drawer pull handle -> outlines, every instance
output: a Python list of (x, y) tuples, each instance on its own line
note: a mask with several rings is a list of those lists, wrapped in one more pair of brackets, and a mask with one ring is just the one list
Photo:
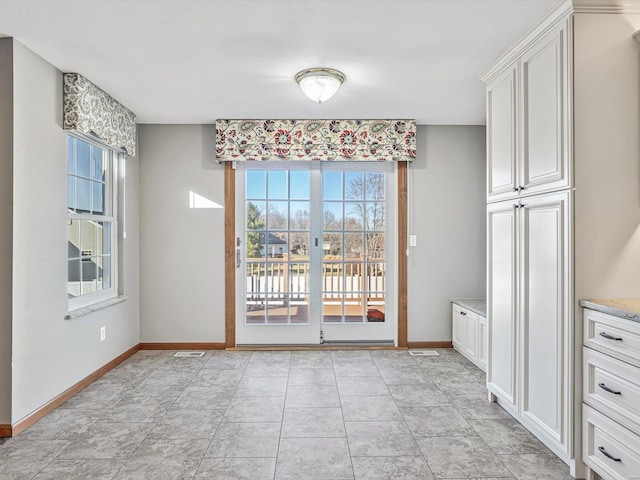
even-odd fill
[(620, 391), (615, 391), (608, 387), (603, 383), (599, 383), (598, 386), (604, 390), (612, 394), (618, 395), (622, 395)]
[(604, 447), (601, 446), (597, 448), (601, 453), (612, 460), (616, 462), (621, 462), (621, 459), (613, 456), (606, 451)]
[(615, 337), (604, 332), (600, 332), (600, 334), (599, 335), (607, 339), (612, 340), (619, 341), (623, 341), (623, 338), (619, 337)]

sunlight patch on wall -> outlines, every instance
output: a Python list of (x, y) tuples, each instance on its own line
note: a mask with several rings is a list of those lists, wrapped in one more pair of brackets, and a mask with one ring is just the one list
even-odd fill
[(223, 206), (215, 202), (192, 191), (189, 191), (189, 208), (196, 209), (219, 209), (223, 208)]

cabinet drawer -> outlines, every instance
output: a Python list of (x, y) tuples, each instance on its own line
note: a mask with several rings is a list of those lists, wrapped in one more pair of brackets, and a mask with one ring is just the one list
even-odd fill
[(583, 403), (583, 461), (606, 480), (625, 480), (640, 479), (640, 436), (636, 435), (599, 412)]
[(583, 309), (584, 321), (584, 345), (640, 367), (640, 323), (587, 309)]
[(617, 421), (622, 423), (628, 428), (640, 435), (640, 368), (628, 364), (588, 348), (583, 348), (583, 401)]

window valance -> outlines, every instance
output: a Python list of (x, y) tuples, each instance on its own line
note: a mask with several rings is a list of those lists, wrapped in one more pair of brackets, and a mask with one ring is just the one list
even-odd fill
[(83, 76), (76, 73), (64, 73), (63, 114), (63, 129), (72, 130), (88, 135), (96, 135), (104, 142), (116, 149), (124, 149), (129, 156), (135, 156), (136, 148), (136, 115)]
[(416, 120), (216, 120), (216, 158), (220, 161), (267, 161), (272, 160), (354, 161), (412, 161), (416, 156)]

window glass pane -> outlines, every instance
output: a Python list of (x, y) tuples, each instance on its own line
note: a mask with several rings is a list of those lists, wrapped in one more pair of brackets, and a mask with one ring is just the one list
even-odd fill
[(266, 172), (259, 170), (248, 170), (246, 173), (246, 199), (266, 199)]
[(294, 297), (300, 297), (305, 296), (309, 291), (309, 263), (292, 263), (289, 267), (289, 292), (291, 292)]
[(375, 322), (382, 323), (386, 321), (385, 312), (385, 302), (384, 293), (376, 293), (368, 298), (367, 307), (366, 318), (367, 322)]
[(310, 207), (309, 202), (290, 202), (290, 230), (309, 230), (309, 213)]
[(305, 200), (310, 198), (310, 179), (308, 171), (290, 171), (290, 199), (298, 199)]
[(248, 292), (246, 300), (246, 324), (262, 324), (266, 323), (266, 295), (261, 294), (257, 295)]
[(323, 200), (342, 200), (342, 172), (323, 172)]
[(69, 136), (68, 139), (67, 143), (68, 165), (68, 173), (72, 174), (75, 173), (74, 156), (74, 140), (73, 138)]
[(366, 253), (367, 259), (383, 259), (385, 256), (385, 233), (366, 233)]
[(96, 232), (96, 223), (92, 221), (82, 220), (81, 231), (81, 253), (83, 257), (92, 256), (101, 253), (96, 250), (96, 241), (97, 237)]
[(288, 237), (286, 232), (269, 232), (267, 235), (267, 248), (268, 256), (274, 258), (282, 258), (284, 254), (287, 254), (288, 250)]
[(91, 153), (92, 163), (91, 170), (92, 168), (92, 178), (99, 181), (104, 181), (105, 179), (104, 163), (103, 162), (105, 151), (92, 145)]
[(262, 201), (248, 201), (246, 207), (246, 226), (247, 230), (264, 230), (266, 227), (266, 202)]
[(285, 296), (278, 294), (269, 294), (267, 298), (268, 305), (267, 316), (267, 324), (284, 324), (288, 323), (288, 310), (287, 305), (285, 302)]
[(76, 210), (83, 212), (90, 212), (91, 206), (91, 181), (80, 178), (76, 178)]
[(345, 230), (363, 230), (364, 226), (364, 203), (345, 202)]
[(366, 200), (384, 200), (386, 195), (385, 194), (386, 187), (385, 186), (385, 172), (366, 172)]
[(82, 259), (82, 279), (81, 294), (84, 295), (89, 293), (93, 293), (97, 291), (97, 267), (94, 257), (88, 257)]
[(345, 172), (345, 199), (357, 200), (364, 199), (364, 174), (361, 172)]
[(342, 230), (343, 226), (342, 219), (342, 202), (324, 202), (323, 207), (323, 230)]
[(97, 263), (98, 265), (98, 289), (109, 289), (111, 286), (111, 256), (106, 256), (102, 257), (98, 257)]
[(87, 143), (82, 141), (76, 140), (76, 170), (78, 175), (86, 177), (90, 177), (91, 171), (91, 163), (90, 150), (91, 146)]
[(287, 199), (287, 171), (268, 171), (268, 199)]
[(366, 202), (366, 222), (367, 230), (383, 231), (386, 229), (385, 212), (385, 202)]
[(68, 298), (73, 298), (78, 296), (81, 294), (80, 281), (81, 281), (80, 270), (81, 261), (78, 259), (76, 260), (70, 260), (68, 263)]
[(246, 242), (246, 248), (245, 252), (247, 264), (247, 271), (251, 270), (253, 275), (253, 268), (250, 263), (252, 259), (264, 259), (266, 250), (266, 237), (265, 233), (247, 233)]
[(80, 244), (80, 220), (73, 219), (68, 221), (68, 258), (79, 258), (81, 245)]
[(345, 233), (344, 247), (345, 251), (345, 258), (363, 258), (364, 254), (363, 235), (362, 233)]
[(290, 239), (289, 250), (291, 257), (302, 257), (308, 260), (309, 256), (310, 237), (308, 233), (302, 233), (296, 232), (290, 234)]
[(342, 235), (338, 233), (334, 233), (328, 234), (325, 233), (323, 237), (323, 251), (325, 259), (342, 259)]
[(111, 254), (111, 226), (112, 226), (110, 222), (99, 222), (97, 225), (98, 232), (102, 234), (97, 237), (98, 244), (97, 247), (97, 254), (107, 255)]
[(287, 202), (280, 202), (268, 201), (268, 230), (283, 229), (287, 229), (287, 221), (288, 213)]
[(379, 263), (367, 263), (366, 266), (367, 279), (366, 280), (366, 287), (367, 291), (372, 292), (372, 295), (380, 295), (380, 293), (374, 293), (377, 292), (385, 292), (385, 262)]
[(70, 210), (74, 210), (75, 208), (75, 177), (71, 176), (68, 176), (68, 209)]
[(106, 214), (104, 199), (105, 201), (104, 189), (105, 191), (105, 184), (96, 182), (91, 182), (92, 194), (93, 199), (92, 208), (93, 213), (100, 214)]

